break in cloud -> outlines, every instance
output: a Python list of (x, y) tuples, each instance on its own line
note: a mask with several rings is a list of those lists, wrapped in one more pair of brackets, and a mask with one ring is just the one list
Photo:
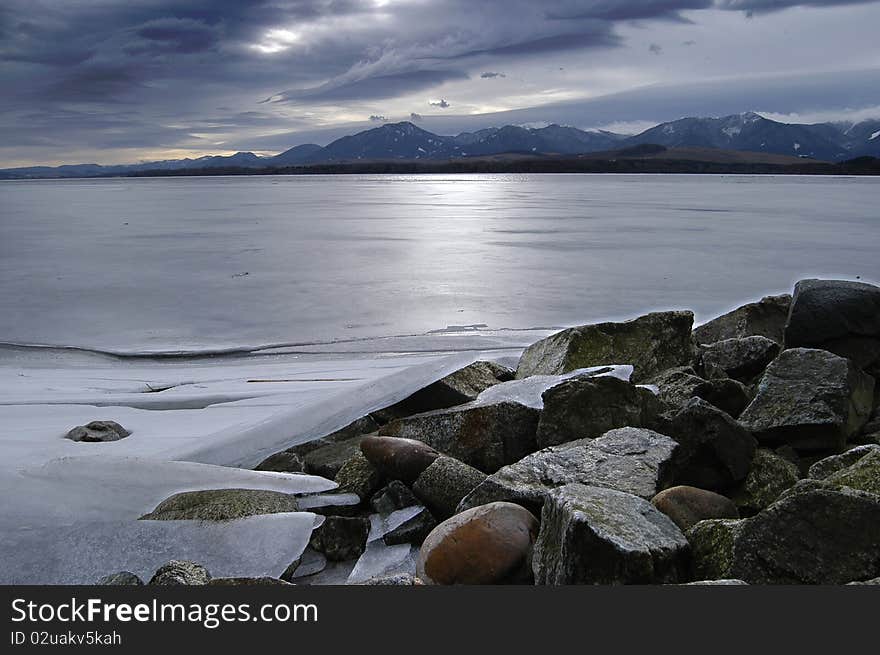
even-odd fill
[[(425, 126), (471, 126), (482, 115), (487, 124), (510, 112), (524, 112), (543, 122), (574, 116), (572, 123), (583, 127), (601, 119), (593, 110), (599, 100), (645, 88), (698, 88), (699, 83), (733, 79), (750, 106), (784, 114), (861, 110), (880, 104), (880, 90), (861, 90), (858, 81), (843, 96), (826, 93), (825, 106), (802, 106), (797, 94), (773, 104), (765, 96), (767, 76), (802, 79), (807, 90), (811, 75), (862, 70), (869, 76), (880, 66), (880, 40), (876, 39), (880, 5), (870, 0), (551, 0), (322, 0), (137, 0), (113, 3), (100, 0), (3, 0), (0, 17), (0, 165), (96, 160), (108, 162), (229, 152), (239, 149), (276, 151), (309, 138), (326, 139), (370, 124), (367, 116), (401, 120), (429, 105), (440, 113), (423, 117)], [(663, 120), (698, 111), (658, 101), (648, 92), (637, 111), (605, 122)], [(696, 95), (688, 106), (703, 106)]]

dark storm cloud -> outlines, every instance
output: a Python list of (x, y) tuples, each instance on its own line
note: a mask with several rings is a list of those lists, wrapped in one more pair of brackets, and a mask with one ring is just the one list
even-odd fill
[(507, 76), (503, 73), (499, 72), (484, 72), (479, 76), (483, 79), (504, 78)]
[(428, 104), (433, 107), (444, 109), (449, 108), (451, 105), (445, 99), (441, 99), (437, 101), (430, 101)]
[(719, 8), (729, 10), (750, 12), (754, 13), (780, 10), (787, 8), (800, 6), (809, 7), (828, 7), (848, 5), (865, 4), (876, 2), (876, 0), (717, 0), (716, 4)]
[[(86, 142), (96, 149), (117, 146), (122, 141), (147, 148), (193, 142), (199, 134), (226, 131), (259, 130), (258, 135), (304, 125), (327, 106), (350, 107), (357, 103), (427, 92), (445, 83), (463, 81), (487, 67), (623, 45), (619, 27), (654, 20), (684, 23), (682, 12), (711, 8), (758, 14), (796, 6), (860, 4), (869, 0), (584, 0), (481, 0), (440, 0), (384, 4), (358, 0), (131, 0), (122, 3), (103, 0), (3, 0), (0, 12), (0, 125), (16, 127), (4, 131), (7, 149), (37, 142), (55, 148), (60, 159), (65, 149)], [(268, 98), (264, 112), (241, 111)], [(39, 107), (41, 121), (23, 121)], [(481, 78), (503, 77), (490, 69)]]
[(127, 53), (133, 54), (144, 52), (159, 54), (179, 53), (181, 54), (198, 52), (211, 49), (218, 43), (221, 33), (218, 28), (196, 20), (173, 18), (164, 18), (147, 22), (136, 29), (136, 35), (140, 38), (140, 42), (127, 44), (124, 49)]

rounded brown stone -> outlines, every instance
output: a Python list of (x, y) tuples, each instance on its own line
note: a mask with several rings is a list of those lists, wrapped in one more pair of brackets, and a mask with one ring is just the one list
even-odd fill
[(714, 492), (690, 486), (675, 486), (658, 493), (651, 501), (655, 508), (665, 514), (684, 532), (700, 521), (708, 519), (739, 518), (738, 509), (731, 499)]
[(430, 533), (421, 547), (418, 565), (418, 576), (428, 584), (450, 585), (457, 584), (498, 584), (508, 582), (530, 582), (532, 547), (538, 532), (539, 522), (533, 514), (521, 506), (505, 502), (494, 502), (467, 510), (448, 519), (439, 525)]
[(368, 436), (363, 438), (360, 444), (361, 451), (368, 461), (387, 477), (411, 483), (429, 466), (439, 457), (439, 453), (431, 447), (424, 443), (413, 439), (379, 436)]

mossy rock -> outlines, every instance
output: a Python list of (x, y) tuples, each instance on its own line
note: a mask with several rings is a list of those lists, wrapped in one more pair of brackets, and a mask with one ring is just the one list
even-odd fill
[(790, 461), (769, 449), (758, 449), (754, 455), (748, 476), (732, 495), (732, 499), (744, 517), (751, 516), (767, 507), (779, 498), (782, 493), (796, 484), (800, 477), (798, 467)]
[(298, 511), (298, 502), (294, 495), (272, 491), (244, 489), (220, 489), (185, 492), (176, 494), (163, 501), (151, 512), (140, 517), (143, 520), (183, 520), (226, 521), (256, 515)]

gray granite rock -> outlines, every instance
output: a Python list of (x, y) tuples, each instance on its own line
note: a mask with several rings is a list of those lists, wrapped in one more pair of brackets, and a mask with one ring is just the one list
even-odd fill
[(764, 336), (780, 344), (783, 342), (785, 325), (791, 302), (791, 295), (764, 296), (760, 301), (746, 304), (695, 328), (693, 334), (695, 341), (701, 344), (709, 344), (728, 339), (755, 336)]
[(649, 499), (671, 483), (673, 458), (678, 446), (671, 438), (646, 429), (626, 427), (610, 431), (596, 439), (584, 439), (544, 449), (498, 471), (476, 487), (459, 505), (459, 511), (495, 501), (506, 501), (520, 504), (539, 514), (547, 494), (554, 488), (574, 483), (612, 488)]
[(688, 542), (673, 522), (644, 499), (612, 489), (572, 484), (551, 491), (543, 507), (540, 532), (534, 548), (533, 563), (536, 584), (562, 585), (569, 584), (643, 584), (674, 583), (686, 580), (688, 564)]
[(772, 444), (786, 443), (801, 451), (842, 449), (848, 438), (857, 433), (867, 421), (872, 409), (874, 386), (874, 379), (860, 370), (849, 360), (823, 350), (800, 348), (793, 348), (782, 352), (768, 367), (758, 386), (756, 396), (740, 417), (740, 423), (763, 443)]
[(604, 376), (600, 377), (576, 377), (565, 381), (545, 391), (542, 396), (544, 406), (538, 425), (536, 437), (537, 447), (541, 448), (579, 439), (597, 437), (612, 429), (624, 427), (650, 427), (654, 425), (658, 416), (663, 409), (662, 403), (652, 392), (615, 377)]

